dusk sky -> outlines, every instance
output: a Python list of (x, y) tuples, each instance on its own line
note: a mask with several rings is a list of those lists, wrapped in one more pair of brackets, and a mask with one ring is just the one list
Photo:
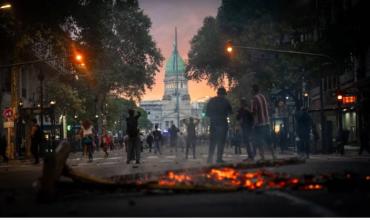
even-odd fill
[[(185, 61), (187, 60), (187, 55), (190, 49), (190, 41), (202, 25), (204, 18), (208, 16), (214, 16), (217, 14), (217, 10), (221, 3), (221, 0), (143, 0), (139, 0), (140, 6), (150, 18), (152, 22), (152, 26), (151, 33), (157, 46), (161, 50), (162, 54), (166, 60), (164, 62), (160, 72), (156, 75), (156, 84), (154, 85), (152, 90), (148, 90), (142, 100), (161, 99), (163, 95), (164, 89), (163, 78), (164, 80), (164, 67), (166, 62), (172, 51), (174, 39), (174, 30), (177, 26), (178, 34), (178, 49), (180, 54)], [(203, 97), (215, 95), (215, 91), (204, 82), (198, 83), (189, 80), (189, 91), (192, 101), (196, 100)]]

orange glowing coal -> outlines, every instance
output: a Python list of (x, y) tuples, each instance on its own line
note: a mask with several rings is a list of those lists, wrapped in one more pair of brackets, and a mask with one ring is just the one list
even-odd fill
[(221, 181), (225, 179), (236, 180), (239, 178), (240, 174), (235, 169), (229, 168), (225, 168), (221, 169), (211, 169), (208, 175), (206, 176), (209, 178), (214, 178), (217, 180)]
[(323, 189), (323, 186), (319, 184), (311, 184), (307, 185), (303, 188), (306, 190), (319, 190)]
[(158, 183), (159, 185), (164, 186), (175, 186), (173, 185), (184, 183), (182, 184), (190, 183), (192, 180), (191, 176), (184, 174), (177, 174), (171, 171), (172, 172), (168, 172), (166, 176), (161, 178)]

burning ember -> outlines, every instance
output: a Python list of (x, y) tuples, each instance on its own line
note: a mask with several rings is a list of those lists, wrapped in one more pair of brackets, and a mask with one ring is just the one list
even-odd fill
[(203, 174), (195, 173), (192, 174), (178, 173), (171, 171), (160, 177), (159, 181), (157, 183), (160, 187), (191, 186), (195, 187), (204, 185), (211, 186), (214, 188), (220, 188), (225, 187), (236, 190), (241, 189), (253, 190), (260, 189), (279, 189), (295, 187), (299, 185), (299, 188), (305, 190), (320, 190), (324, 188), (321, 184), (312, 182), (311, 178), (308, 182), (295, 177), (287, 177), (287, 175), (282, 175), (270, 173), (263, 170), (254, 172), (242, 172), (230, 167), (226, 167), (224, 168), (212, 168)]
[(192, 177), (188, 175), (184, 174), (176, 174), (175, 172), (171, 171), (169, 172), (168, 172), (166, 176), (161, 177), (161, 178), (158, 182), (159, 185), (162, 186), (173, 186), (177, 184), (181, 184), (190, 185), (192, 180)]
[(314, 175), (292, 176), (287, 174), (268, 171), (262, 168), (252, 172), (249, 167), (245, 167), (238, 165), (234, 166), (216, 167), (189, 170), (173, 171), (169, 171), (163, 174), (159, 173), (154, 173), (120, 176), (112, 177), (112, 180), (122, 187), (137, 189), (147, 189), (178, 190), (195, 191), (213, 191), (262, 190), (282, 190), (286, 189), (310, 191), (323, 190), (333, 191), (334, 190), (352, 190), (356, 187), (361, 190), (370, 191), (370, 176), (360, 176), (353, 173), (336, 174)]

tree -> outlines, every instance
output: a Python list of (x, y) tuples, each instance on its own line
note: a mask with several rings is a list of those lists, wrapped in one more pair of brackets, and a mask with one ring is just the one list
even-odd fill
[(80, 44), (84, 46), (87, 56), (93, 58), (87, 63), (88, 69), (87, 77), (91, 80), (91, 93), (95, 95), (97, 110), (97, 114), (101, 114), (107, 94), (116, 93), (125, 95), (129, 97), (138, 98), (144, 93), (146, 87), (150, 88), (154, 82), (154, 77), (163, 59), (152, 38), (149, 34), (149, 30), (151, 26), (150, 19), (145, 15), (139, 7), (137, 1), (101, 1), (87, 2), (83, 6), (75, 18), (76, 24), (80, 30), (79, 37)]

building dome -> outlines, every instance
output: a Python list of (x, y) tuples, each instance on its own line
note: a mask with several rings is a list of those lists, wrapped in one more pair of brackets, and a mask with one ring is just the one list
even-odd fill
[(185, 71), (185, 63), (183, 59), (181, 57), (177, 51), (178, 50), (174, 50), (169, 58), (166, 63), (165, 72), (166, 76), (176, 76), (177, 72), (176, 71), (176, 64), (175, 60), (177, 56), (177, 62), (178, 72), (179, 74), (183, 74)]

